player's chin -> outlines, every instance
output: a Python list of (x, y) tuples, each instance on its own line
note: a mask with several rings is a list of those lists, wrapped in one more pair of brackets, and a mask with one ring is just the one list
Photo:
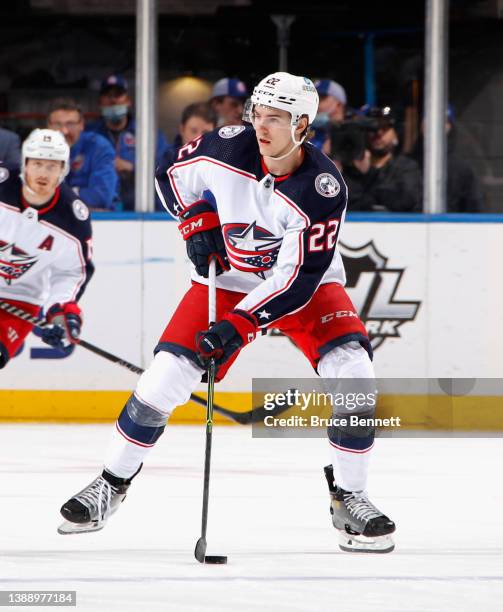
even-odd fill
[(259, 149), (260, 153), (265, 156), (269, 156), (274, 155), (271, 143), (266, 143), (260, 141), (260, 140), (258, 141)]

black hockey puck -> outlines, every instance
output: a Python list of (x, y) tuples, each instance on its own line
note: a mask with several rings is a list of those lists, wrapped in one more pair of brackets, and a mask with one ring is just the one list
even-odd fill
[(209, 556), (205, 556), (204, 558), (204, 562), (208, 564), (227, 564), (227, 556), (213, 555)]

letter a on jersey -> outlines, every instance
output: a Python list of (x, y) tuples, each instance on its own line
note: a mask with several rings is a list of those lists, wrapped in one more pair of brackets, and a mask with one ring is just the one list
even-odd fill
[(38, 249), (43, 250), (50, 251), (52, 248), (54, 240), (54, 238), (52, 235), (48, 235), (42, 242), (38, 247)]

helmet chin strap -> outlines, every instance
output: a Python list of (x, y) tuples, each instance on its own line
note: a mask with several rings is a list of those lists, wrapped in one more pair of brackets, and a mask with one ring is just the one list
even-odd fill
[(284, 159), (292, 154), (305, 140), (306, 136), (303, 136), (300, 141), (295, 140), (295, 135), (296, 125), (291, 125), (291, 138), (294, 143), (292, 148), (285, 154), (281, 156), (268, 156), (264, 155), (264, 156), (274, 160), (280, 160)]
[(24, 173), (25, 172), (21, 172), (20, 175), (21, 180), (24, 188), (26, 188), (26, 189), (30, 195), (36, 196), (37, 195), (35, 191), (31, 188), (26, 180)]

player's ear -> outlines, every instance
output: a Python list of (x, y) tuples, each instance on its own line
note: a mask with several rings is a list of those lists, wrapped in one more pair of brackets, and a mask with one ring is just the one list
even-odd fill
[(296, 131), (298, 135), (302, 137), (307, 134), (308, 126), (308, 120), (309, 122), (307, 115), (302, 115), (299, 120)]

